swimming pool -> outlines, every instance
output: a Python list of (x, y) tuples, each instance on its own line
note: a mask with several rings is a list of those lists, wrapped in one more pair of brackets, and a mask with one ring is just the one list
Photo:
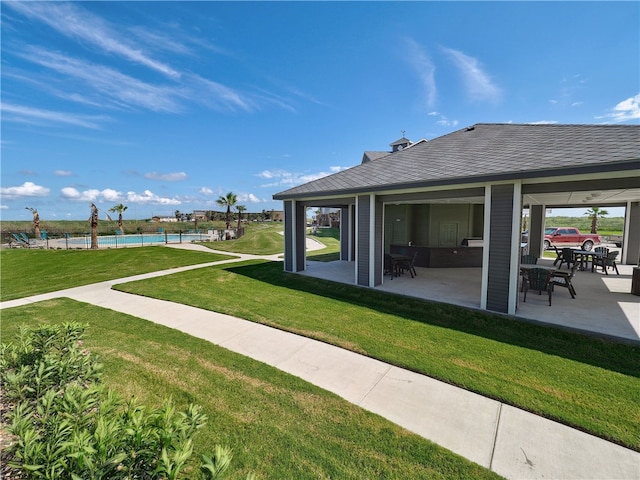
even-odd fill
[[(138, 234), (118, 235), (98, 236), (98, 248), (116, 248), (130, 246), (139, 246), (170, 243), (189, 243), (193, 241), (205, 241), (210, 239), (209, 235), (205, 234), (184, 233), (180, 234), (158, 233), (150, 234)], [(70, 237), (64, 240), (67, 248), (90, 248), (91, 244), (91, 237), (88, 235), (84, 237)]]

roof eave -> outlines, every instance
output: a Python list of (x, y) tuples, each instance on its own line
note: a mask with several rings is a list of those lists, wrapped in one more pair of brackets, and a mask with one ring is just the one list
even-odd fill
[(640, 170), (640, 159), (629, 160), (629, 161), (604, 164), (596, 164), (565, 167), (555, 169), (533, 170), (521, 172), (511, 172), (500, 174), (493, 174), (481, 176), (447, 178), (435, 180), (359, 187), (347, 189), (294, 193), (288, 194), (284, 192), (273, 195), (273, 200), (289, 200), (321, 197), (326, 196), (351, 196), (359, 194), (381, 192), (379, 191), (399, 190), (473, 184), (497, 182), (522, 179), (537, 178), (545, 178), (559, 176), (566, 176), (595, 173), (602, 173), (618, 171)]

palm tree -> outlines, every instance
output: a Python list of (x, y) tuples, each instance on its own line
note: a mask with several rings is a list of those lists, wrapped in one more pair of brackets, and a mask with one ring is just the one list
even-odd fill
[(598, 220), (608, 215), (608, 211), (601, 209), (598, 207), (592, 207), (585, 213), (591, 220), (591, 234), (597, 234), (598, 228)]
[(123, 223), (123, 212), (127, 210), (128, 207), (122, 204), (119, 204), (109, 209), (110, 212), (117, 212), (118, 214), (118, 229), (119, 227), (121, 233), (124, 234)]
[(97, 249), (98, 247), (97, 237), (98, 215), (98, 210), (97, 206), (93, 203), (91, 203), (91, 214), (88, 220), (90, 224), (91, 228), (91, 249)]
[(33, 216), (33, 223), (34, 235), (36, 239), (40, 239), (40, 218), (37, 209), (29, 207), (25, 207), (25, 209), (29, 210), (32, 212)]
[(236, 208), (236, 209), (238, 212), (238, 224), (237, 228), (238, 232), (238, 237), (240, 236), (241, 226), (242, 214), (245, 210), (246, 212), (246, 206), (241, 205), (237, 205)]
[(222, 207), (226, 207), (226, 229), (230, 229), (231, 221), (231, 209), (237, 202), (237, 196), (231, 192), (227, 192), (226, 196), (220, 196), (216, 201), (217, 204)]

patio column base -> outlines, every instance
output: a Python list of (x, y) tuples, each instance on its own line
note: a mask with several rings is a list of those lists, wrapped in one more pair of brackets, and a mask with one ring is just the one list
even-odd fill
[(632, 294), (640, 296), (640, 267), (634, 267), (633, 270), (632, 277), (631, 292)]

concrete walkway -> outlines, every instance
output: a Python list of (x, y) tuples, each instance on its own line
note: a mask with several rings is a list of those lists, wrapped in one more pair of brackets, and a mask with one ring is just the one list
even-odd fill
[(560, 424), (450, 385), (320, 342), (255, 323), (221, 314), (170, 302), (133, 295), (112, 290), (112, 285), (223, 263), (235, 262), (258, 257), (251, 255), (242, 255), (236, 259), (179, 268), (99, 283), (2, 303), (0, 309), (8, 308), (53, 298), (66, 297), (128, 314), (176, 329), (273, 366), (332, 392), (409, 430), (475, 462), (509, 479), (640, 479), (640, 453), (625, 448)]

